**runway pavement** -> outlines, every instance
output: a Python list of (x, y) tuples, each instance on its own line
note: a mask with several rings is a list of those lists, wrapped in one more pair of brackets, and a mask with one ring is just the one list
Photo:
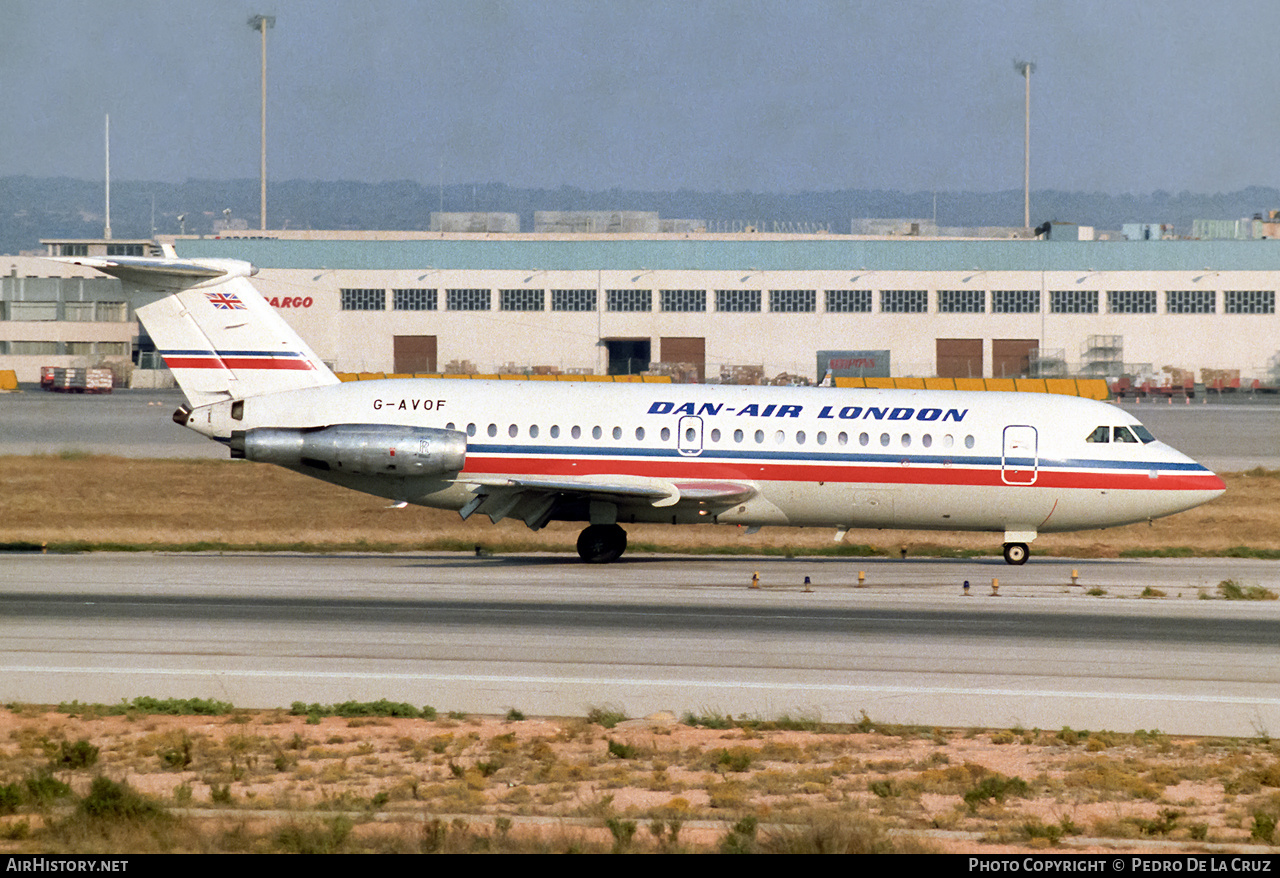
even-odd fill
[[(1280, 602), (1199, 600), (1227, 578), (1280, 590), (1280, 567), (1273, 562), (1213, 559), (1092, 561), (1040, 558), (1020, 569), (992, 560), (693, 559), (633, 555), (610, 567), (587, 566), (565, 557), (181, 555), (6, 555), (0, 565), (0, 700), (112, 702), (141, 695), (220, 698), (247, 707), (387, 698), (463, 711), (580, 714), (593, 706), (612, 706), (633, 715), (663, 710), (857, 720), (863, 711), (878, 721), (946, 725), (1102, 728), (1248, 736), (1280, 730)], [(173, 424), (169, 416), (183, 399), (174, 391), (120, 391), (108, 396), (66, 396), (35, 391), (0, 396), (0, 455), (80, 451), (139, 457), (225, 457), (225, 449)], [(1280, 406), (1123, 404), (1170, 444), (1220, 472), (1280, 466)], [(1146, 585), (1166, 592), (1163, 598), (1139, 599)], [(745, 588), (757, 570), (767, 587)], [(866, 571), (868, 587), (856, 588), (858, 570)], [(1082, 585), (1068, 586), (1073, 567)]]
[[(8, 556), (0, 573), (0, 700), (109, 702), (140, 696), (217, 698), (253, 707), (384, 698), (468, 712), (581, 715), (594, 706), (613, 706), (635, 717), (658, 710), (856, 721), (864, 711), (875, 720), (926, 725), (1109, 729), (1248, 736), (1280, 730), (1280, 603), (1203, 600), (1223, 578), (1280, 589), (1276, 564), (1241, 560), (1058, 561), (1048, 558), (1015, 570), (995, 561), (787, 560), (639, 557), (603, 568), (543, 555), (478, 559), (468, 556), (126, 555)], [(1148, 584), (1165, 592), (1162, 598), (1138, 598)], [(746, 587), (758, 570), (765, 588)], [(990, 596), (992, 577), (1000, 579), (999, 597)], [(855, 587), (861, 569), (869, 585)], [(1068, 585), (1073, 568), (1082, 585)]]

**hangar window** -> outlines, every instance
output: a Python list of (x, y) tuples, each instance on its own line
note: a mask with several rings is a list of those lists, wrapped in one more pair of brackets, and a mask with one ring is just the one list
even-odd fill
[(1094, 290), (1055, 290), (1050, 292), (1050, 309), (1052, 313), (1085, 313), (1094, 314), (1099, 312), (1099, 293)]
[(92, 319), (96, 322), (126, 322), (128, 318), (128, 308), (126, 302), (112, 302), (101, 301), (93, 303)]
[(552, 311), (561, 312), (594, 312), (597, 308), (597, 302), (596, 289), (553, 289), (551, 293), (552, 299)]
[(340, 292), (341, 302), (341, 310), (348, 311), (382, 311), (386, 309), (386, 289), (348, 288), (341, 288)]
[(24, 356), (39, 355), (58, 355), (58, 343), (54, 341), (10, 341), (9, 346), (9, 354)]
[(1176, 314), (1211, 314), (1216, 312), (1216, 290), (1169, 290), (1166, 295), (1166, 307), (1167, 313)]
[(1038, 313), (1040, 309), (1040, 292), (1036, 290), (992, 290), (992, 313)]
[(825, 310), (829, 313), (870, 313), (872, 309), (872, 290), (840, 289), (842, 290), (825, 290)]
[(811, 313), (816, 311), (816, 290), (771, 290), (769, 294), (769, 311), (780, 313)]
[(1157, 313), (1157, 295), (1155, 290), (1108, 290), (1107, 295), (1108, 309), (1109, 313)]
[(545, 311), (545, 291), (540, 289), (501, 289), (500, 294), (500, 310), (505, 311)]
[(707, 308), (707, 295), (705, 290), (671, 289), (663, 289), (661, 293), (661, 311), (666, 312), (705, 312)]
[(881, 311), (888, 313), (925, 313), (927, 309), (927, 290), (881, 290)]
[(962, 289), (960, 290), (938, 290), (938, 309), (940, 313), (986, 313), (986, 291), (975, 289)]
[(393, 289), (394, 310), (421, 311), (437, 311), (438, 298), (437, 289), (413, 288)]
[(1275, 314), (1275, 291), (1226, 290), (1224, 294), (1224, 311), (1228, 314)]
[(88, 322), (93, 321), (94, 309), (94, 302), (63, 302), (63, 319), (72, 322)]
[(761, 311), (761, 292), (757, 290), (716, 290), (716, 308), (717, 312), (740, 313)]
[(486, 311), (491, 310), (491, 290), (487, 289), (469, 288), (465, 289), (446, 289), (446, 308), (450, 311)]
[(611, 312), (651, 312), (653, 296), (652, 290), (630, 289), (612, 289), (607, 291), (607, 309)]

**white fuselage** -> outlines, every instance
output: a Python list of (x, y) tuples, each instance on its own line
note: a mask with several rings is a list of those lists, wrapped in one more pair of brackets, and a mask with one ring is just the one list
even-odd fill
[(447, 477), (369, 477), (296, 469), (348, 487), (421, 505), (463, 510), (479, 486), (523, 478), (579, 483), (588, 491), (602, 483), (667, 486), (680, 501), (620, 500), (616, 520), (780, 525), (1004, 531), (1007, 539), (1030, 540), (1038, 533), (1106, 527), (1164, 516), (1198, 505), (1222, 493), (1225, 485), (1207, 469), (1159, 441), (1086, 441), (1100, 427), (1131, 427), (1139, 422), (1114, 406), (1080, 398), (1045, 394), (532, 381), (396, 379), (323, 386), (262, 395), (195, 408), (187, 426), (224, 441), (235, 431), (355, 424), (414, 426), (458, 431), (466, 435), (465, 469)]

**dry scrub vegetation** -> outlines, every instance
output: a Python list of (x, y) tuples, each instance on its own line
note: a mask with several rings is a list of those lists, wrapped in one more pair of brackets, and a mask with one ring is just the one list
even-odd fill
[[(446, 717), (406, 705), (338, 705), (346, 718), (315, 705), (275, 711), (242, 711), (211, 702), (157, 702), (140, 699), (130, 705), (37, 707), (12, 705), (0, 710), (0, 850), (7, 852), (387, 852), (542, 851), (1000, 852), (1054, 849), (1101, 851), (1275, 851), (1280, 810), (1280, 741), (1173, 738), (1162, 734), (1024, 730), (950, 730), (878, 725), (870, 719), (842, 728), (811, 721), (735, 722), (723, 716), (627, 720), (599, 709), (586, 719)], [(200, 710), (212, 715), (159, 715), (148, 711)]]
[[(494, 551), (572, 551), (580, 523), (554, 523), (536, 534), (516, 520), (492, 525), (481, 515), (463, 523), (455, 513), (420, 508), (390, 509), (387, 501), (335, 487), (273, 466), (236, 461), (141, 460), (74, 455), (0, 458), (0, 544), (47, 543), (52, 550), (131, 548), (229, 548), (414, 551), (484, 548)], [(1041, 536), (1035, 543), (1036, 554), (1105, 557), (1156, 552), (1191, 555), (1228, 553), (1280, 558), (1280, 471), (1255, 471), (1226, 475), (1227, 493), (1208, 505), (1153, 523), (1106, 530)], [(628, 525), (631, 550), (809, 553), (834, 551), (829, 529), (770, 528), (749, 537), (738, 527)], [(874, 530), (850, 532), (840, 552), (897, 554), (904, 545), (912, 554), (999, 553), (997, 535)]]

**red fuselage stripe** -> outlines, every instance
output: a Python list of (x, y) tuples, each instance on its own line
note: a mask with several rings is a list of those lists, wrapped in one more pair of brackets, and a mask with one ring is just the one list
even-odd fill
[(309, 370), (313, 368), (307, 360), (291, 358), (261, 358), (229, 357), (221, 359), (208, 357), (164, 357), (166, 364), (170, 369), (249, 369), (272, 370)]
[[(796, 482), (827, 482), (861, 484), (901, 484), (971, 486), (1021, 486), (1017, 483), (1030, 477), (1030, 471), (1007, 470), (1005, 483), (1000, 468), (941, 467), (917, 465), (877, 466), (810, 464), (742, 463), (716, 461), (697, 462), (680, 460), (603, 460), (586, 458), (484, 457), (467, 455), (465, 474), (514, 474), (557, 476), (628, 475), (667, 479), (711, 479)], [(1173, 491), (1221, 491), (1225, 485), (1214, 473), (1162, 473), (1153, 479), (1146, 473), (1076, 470), (1055, 470), (1040, 468), (1031, 487), (1063, 489)]]

